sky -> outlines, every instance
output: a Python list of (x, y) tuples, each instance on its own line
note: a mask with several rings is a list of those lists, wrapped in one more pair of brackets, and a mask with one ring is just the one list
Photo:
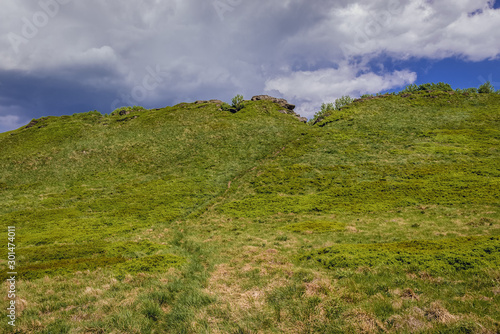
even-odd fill
[(279, 1), (247, 0), (142, 0), (130, 1), (106, 0), (4, 0), (0, 12), (0, 132), (10, 131), (27, 124), (31, 119), (46, 116), (70, 115), (93, 110), (108, 113), (121, 106), (139, 105), (148, 108), (158, 108), (196, 100), (219, 99), (228, 102), (238, 93), (249, 99), (254, 95), (266, 94), (284, 98), (297, 105), (296, 112), (310, 119), (322, 104), (345, 95), (355, 96), (400, 90), (410, 83), (445, 82), (456, 88), (477, 87), (488, 80), (500, 90), (500, 0), (283, 0)]

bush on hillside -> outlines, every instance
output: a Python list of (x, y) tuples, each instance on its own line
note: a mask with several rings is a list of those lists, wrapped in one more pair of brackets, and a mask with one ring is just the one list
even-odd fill
[(232, 100), (232, 107), (238, 111), (242, 109), (244, 106), (243, 101), (244, 99), (242, 95), (238, 94)]
[(419, 86), (415, 84), (409, 84), (411, 85), (407, 85), (400, 93), (413, 93), (419, 91)]
[(452, 87), (448, 84), (446, 83), (441, 82), (437, 83), (431, 83), (421, 84), (418, 89), (418, 90), (423, 91), (442, 91), (446, 92), (453, 91)]
[(476, 88), (468, 88), (464, 89), (456, 89), (456, 92), (459, 93), (475, 94), (478, 93), (478, 89)]
[(232, 109), (231, 105), (230, 105), (227, 103), (223, 102), (221, 106), (221, 109), (224, 111), (230, 111)]
[(342, 96), (342, 97), (335, 100), (335, 110), (339, 110), (345, 106), (351, 104), (354, 100), (354, 99), (347, 95), (348, 96)]
[(332, 114), (332, 113), (335, 109), (334, 103), (323, 103), (321, 106), (321, 110), (316, 113), (315, 113), (314, 117), (310, 120), (310, 123), (314, 124), (315, 123), (319, 120), (323, 119), (328, 116)]
[(343, 96), (340, 98), (336, 99), (334, 103), (323, 103), (321, 106), (321, 110), (317, 112), (314, 116), (310, 121), (311, 124), (314, 124), (323, 119), (333, 114), (334, 111), (339, 110), (347, 105), (348, 105), (354, 101), (354, 99), (347, 95), (348, 96)]
[(141, 106), (123, 106), (121, 107), (116, 109), (110, 114), (113, 115), (114, 115), (121, 112), (123, 113), (126, 112), (132, 112), (143, 111), (147, 110), (143, 107)]
[(492, 84), (488, 81), (487, 81), (478, 88), (478, 93), (495, 93), (495, 90)]

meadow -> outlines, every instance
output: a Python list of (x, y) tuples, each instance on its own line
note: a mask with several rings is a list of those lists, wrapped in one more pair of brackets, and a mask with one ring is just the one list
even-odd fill
[[(237, 113), (214, 102), (186, 103), (159, 109), (127, 108), (128, 113), (101, 114), (97, 111), (31, 121), (30, 126), (0, 134), (0, 220), (3, 227), (16, 226), (18, 317), (14, 329), (2, 320), (0, 327), (4, 333), (494, 333), (500, 332), (500, 94), (439, 91), (417, 91), (366, 97), (333, 112), (315, 125), (302, 123), (269, 101), (247, 101)], [(0, 273), (7, 278), (7, 246), (0, 248)]]

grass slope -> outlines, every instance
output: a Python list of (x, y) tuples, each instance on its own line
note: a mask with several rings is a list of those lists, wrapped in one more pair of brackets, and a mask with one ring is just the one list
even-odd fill
[[(386, 332), (397, 333), (494, 333), (500, 330), (500, 280), (499, 261), (500, 210), (500, 94), (465, 94), (442, 92), (418, 92), (359, 100), (311, 127), (279, 112), (280, 107), (267, 101), (248, 102), (237, 114), (220, 110), (216, 103), (185, 104), (154, 110), (104, 116), (96, 112), (41, 119), (32, 126), (0, 135), (0, 219), (3, 227), (16, 225), (18, 268), (18, 320), (16, 330), (20, 333), (371, 333)], [(1, 272), (6, 273), (6, 246), (0, 260)]]

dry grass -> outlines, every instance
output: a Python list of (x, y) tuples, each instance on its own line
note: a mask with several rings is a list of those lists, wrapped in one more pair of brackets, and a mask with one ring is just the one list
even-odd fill
[(440, 301), (434, 301), (436, 302), (432, 302), (430, 306), (425, 310), (425, 317), (430, 321), (436, 321), (441, 323), (446, 324), (457, 321), (458, 317), (456, 316), (451, 314), (447, 309), (443, 307)]
[[(293, 283), (294, 275), (300, 268), (296, 267), (274, 248), (263, 248), (252, 246), (244, 246), (238, 256), (234, 257), (227, 263), (218, 264), (213, 271), (204, 292), (216, 298), (217, 302), (197, 315), (196, 319), (204, 319), (208, 322), (213, 333), (222, 333), (223, 323), (239, 324), (250, 318), (259, 318), (263, 319), (271, 317), (274, 313), (267, 300), (268, 296), (277, 289), (286, 287)], [(309, 280), (300, 283), (304, 290), (304, 297), (310, 298), (317, 297), (321, 300), (307, 321), (294, 319), (285, 308), (280, 311), (281, 322), (275, 324), (282, 333), (304, 333), (307, 327), (314, 323), (321, 323), (327, 321), (325, 308), (325, 304), (335, 292), (335, 288), (330, 279), (315, 272)], [(257, 334), (267, 332), (257, 330)], [(220, 316), (221, 312), (225, 316)]]
[(392, 331), (396, 333), (403, 332), (415, 333), (426, 332), (432, 329), (432, 324), (429, 323), (425, 317), (424, 311), (417, 307), (413, 307), (404, 314), (399, 314), (391, 316), (388, 320), (392, 325)]
[(366, 334), (378, 333), (381, 331), (387, 331), (385, 325), (381, 321), (376, 318), (376, 316), (361, 309), (355, 309), (344, 313), (342, 316), (345, 317), (347, 326), (355, 331), (355, 333)]
[[(270, 249), (263, 250), (253, 246), (245, 246), (240, 257), (234, 258), (229, 264), (225, 263), (217, 265), (210, 278), (205, 292), (218, 298), (220, 304), (228, 307), (231, 319), (236, 322), (243, 319), (244, 315), (252, 311), (257, 312), (265, 308), (267, 294), (275, 288), (285, 286), (288, 279), (277, 273), (292, 272), (293, 265), (278, 254), (278, 250)], [(251, 278), (246, 278), (242, 275), (253, 270), (258, 270), (259, 276), (266, 278), (274, 277), (272, 280), (267, 280), (263, 286), (255, 286), (245, 289), (242, 285), (251, 285)]]

